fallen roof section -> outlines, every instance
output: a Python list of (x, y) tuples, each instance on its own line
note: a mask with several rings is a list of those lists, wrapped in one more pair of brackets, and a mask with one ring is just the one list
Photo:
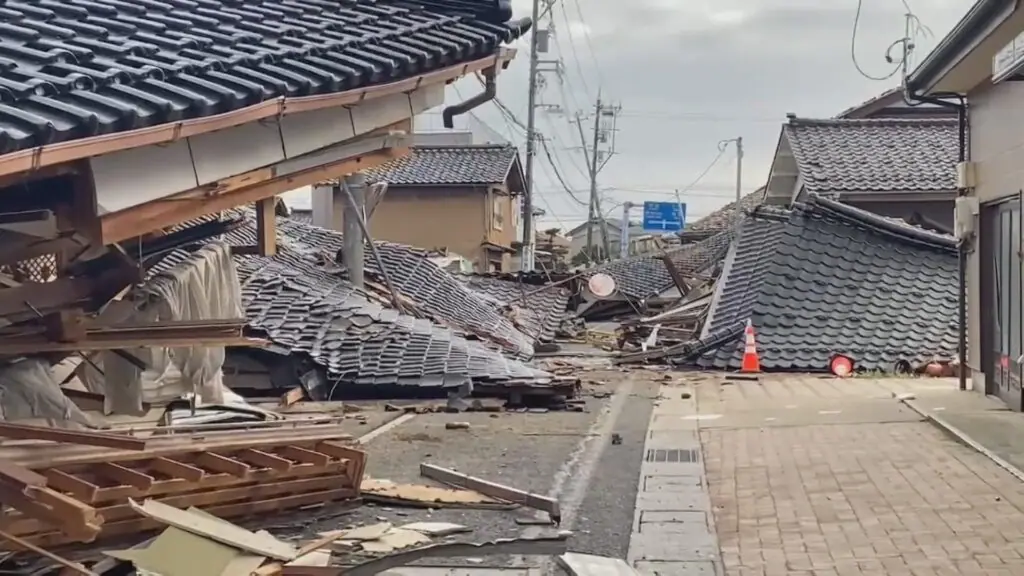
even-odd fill
[(492, 55), (502, 43), (515, 40), (529, 29), (529, 20), (510, 21), (511, 14), (497, 3), (436, 0), (418, 5), (392, 0), (338, 4), (316, 0), (271, 0), (242, 4), (225, 0), (193, 2), (50, 2), (41, 0), (4, 5), (6, 26), (0, 33), (6, 83), (1, 91), (7, 106), (0, 116), (0, 153), (233, 112), (280, 98), (328, 95), (391, 82)]
[[(337, 274), (316, 263), (311, 257), (281, 246), (276, 257), (241, 255), (235, 257), (242, 286), (242, 299), (250, 328), (262, 332), (277, 349), (286, 353), (304, 355), (325, 369), (328, 379), (346, 386), (355, 385), (447, 389), (473, 384), (494, 386), (543, 385), (551, 382), (551, 375), (509, 358), (477, 341), (468, 340), (452, 329), (437, 324), (429, 319), (410, 316), (371, 300), (368, 295)], [(174, 252), (160, 266), (166, 266), (183, 257), (184, 252)]]
[[(636, 257), (614, 261), (591, 268), (582, 272), (583, 277), (588, 278), (598, 273), (607, 274), (615, 280), (618, 291), (629, 300), (639, 301), (658, 295), (674, 286), (673, 278), (661, 257), (652, 255), (643, 255)], [(676, 268), (682, 276), (694, 275), (718, 262), (723, 258), (729, 247), (733, 236), (733, 228), (727, 228), (701, 241), (665, 252)]]
[[(533, 342), (537, 337), (522, 332), (491, 303), (481, 298), (464, 284), (430, 260), (428, 252), (418, 248), (387, 242), (375, 242), (387, 273), (398, 292), (413, 301), (418, 311), (438, 322), (473, 337), (494, 343), (511, 356), (522, 359), (530, 358), (534, 355)], [(292, 248), (294, 252), (324, 263), (342, 267), (341, 252), (344, 238), (340, 232), (285, 218), (277, 218), (278, 241)], [(384, 272), (378, 268), (375, 261), (367, 255), (364, 267), (367, 275), (380, 281)], [(255, 222), (249, 217), (250, 226), (245, 230), (248, 237), (244, 242), (251, 244), (255, 241)], [(338, 268), (337, 273), (344, 273), (343, 268)]]
[[(858, 370), (892, 370), (902, 361), (913, 363), (938, 357), (953, 358), (957, 344), (957, 240), (813, 195), (806, 204), (796, 204), (791, 212), (775, 209), (761, 209), (745, 219), (734, 247), (730, 250), (703, 336), (735, 332), (736, 325), (751, 319), (755, 329), (762, 370), (826, 371), (834, 354), (849, 355)], [(731, 338), (728, 343), (696, 361), (703, 368), (740, 368), (744, 342)]]
[(955, 178), (959, 152), (957, 122), (955, 118), (909, 119), (815, 119), (791, 118), (783, 130), (792, 150), (806, 191), (827, 194), (842, 193), (956, 192)]
[(472, 291), (501, 308), (507, 309), (510, 317), (515, 325), (523, 332), (538, 342), (548, 343), (553, 341), (562, 323), (568, 316), (567, 311), (571, 294), (568, 289), (556, 286), (540, 289), (536, 286), (511, 280), (481, 275), (463, 275), (457, 277), (469, 287)]

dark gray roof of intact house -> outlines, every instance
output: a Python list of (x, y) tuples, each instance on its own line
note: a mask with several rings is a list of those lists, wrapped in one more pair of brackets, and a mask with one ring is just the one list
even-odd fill
[[(762, 369), (771, 370), (827, 371), (833, 354), (845, 354), (853, 358), (857, 369), (891, 371), (899, 361), (916, 362), (938, 356), (949, 358), (955, 354), (957, 339), (957, 256), (954, 239), (814, 196), (805, 204), (797, 204), (791, 212), (766, 206), (760, 208), (744, 221), (720, 278), (706, 329), (708, 333), (728, 332), (748, 318), (753, 322)], [(740, 368), (744, 344), (741, 337), (700, 358), (697, 364), (707, 368)]]
[(518, 169), (518, 150), (513, 145), (467, 145), (463, 146), (433, 146), (413, 147), (407, 155), (366, 171), (367, 178), (371, 181), (386, 181), (393, 185), (411, 186), (499, 184), (505, 182), (511, 169)]
[(958, 158), (958, 134), (956, 118), (914, 119), (814, 119), (792, 118), (784, 128), (807, 192), (833, 193), (854, 192), (906, 192), (951, 191), (956, 189), (955, 175)]
[[(585, 270), (582, 275), (587, 278), (598, 273), (608, 274), (615, 280), (618, 291), (629, 300), (642, 300), (659, 294), (674, 286), (674, 281), (660, 256), (643, 255), (626, 259), (617, 260)], [(732, 240), (734, 229), (730, 228), (704, 240), (677, 248), (666, 252), (679, 272), (684, 276), (697, 273), (717, 263), (725, 256)]]
[(568, 316), (567, 308), (571, 294), (569, 290), (561, 287), (549, 287), (541, 290), (536, 286), (499, 278), (477, 275), (462, 275), (456, 277), (465, 283), (476, 293), (495, 306), (504, 309), (508, 306), (509, 311), (506, 315), (510, 318), (520, 331), (539, 342), (550, 342), (554, 340), (557, 331), (561, 324)]
[(488, 57), (503, 43), (515, 40), (529, 29), (529, 19), (513, 21), (507, 1), (432, 0), (416, 3), (392, 0), (338, 2), (318, 0), (80, 1), (25, 0), (3, 3), (3, 26), (0, 30), (5, 84), (0, 90), (4, 104), (0, 119), (0, 153), (235, 111), (279, 98), (333, 94), (414, 77), (437, 69)]

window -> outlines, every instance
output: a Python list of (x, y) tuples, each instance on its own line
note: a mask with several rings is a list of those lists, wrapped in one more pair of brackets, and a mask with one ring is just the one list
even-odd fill
[(492, 201), (492, 227), (496, 230), (503, 230), (504, 222), (503, 197), (495, 196)]

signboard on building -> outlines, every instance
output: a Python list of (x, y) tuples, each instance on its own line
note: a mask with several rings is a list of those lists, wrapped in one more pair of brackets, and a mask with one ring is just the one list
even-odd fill
[(991, 82), (997, 83), (1019, 73), (1024, 65), (1024, 33), (1021, 33), (1002, 49), (997, 52), (993, 58), (992, 73)]
[(686, 203), (667, 202), (645, 201), (643, 205), (643, 213), (642, 226), (645, 231), (670, 232), (677, 232), (682, 231), (685, 222), (686, 208)]

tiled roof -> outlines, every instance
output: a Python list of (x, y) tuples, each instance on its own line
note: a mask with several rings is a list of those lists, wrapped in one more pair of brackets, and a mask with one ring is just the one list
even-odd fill
[(506, 22), (512, 17), (504, 1), (429, 0), (416, 3), (389, 0), (24, 0), (0, 3), (0, 68), (3, 72), (0, 97), (0, 154), (40, 145), (224, 113), (282, 96), (303, 96), (333, 93), (394, 81), (455, 64), (488, 56), (503, 42), (514, 40), (529, 28), (529, 20)]
[(371, 181), (386, 181), (394, 185), (457, 185), (496, 184), (504, 182), (518, 155), (517, 149), (510, 145), (470, 145), (468, 146), (436, 147), (415, 147), (407, 155), (366, 171), (367, 178)]
[(823, 193), (844, 192), (880, 192), (951, 191), (956, 189), (955, 168), (958, 158), (958, 136), (956, 119), (888, 119), (866, 120), (838, 119), (817, 120), (792, 118), (784, 130), (800, 171), (806, 191)]
[(294, 353), (305, 354), (326, 368), (329, 379), (367, 385), (409, 385), (421, 387), (457, 387), (470, 378), (476, 383), (500, 384), (550, 382), (549, 375), (515, 360), (509, 359), (479, 342), (468, 341), (454, 331), (423, 318), (416, 318), (368, 301), (348, 282), (317, 267), (278, 258), (245, 257), (239, 267), (245, 308), (250, 327), (265, 331), (270, 340)]
[[(654, 296), (674, 286), (673, 279), (660, 256), (644, 255), (626, 259), (617, 260), (588, 269), (581, 274), (587, 278), (597, 273), (607, 274), (615, 280), (618, 291), (630, 300), (640, 300)], [(677, 269), (683, 276), (692, 275), (720, 261), (728, 250), (733, 234), (733, 229), (727, 229), (702, 241), (687, 245), (667, 252)]]
[[(388, 242), (376, 242), (377, 247), (392, 282), (399, 293), (413, 301), (421, 313), (468, 336), (491, 342), (506, 351), (511, 356), (525, 359), (534, 356), (533, 339), (519, 330), (489, 302), (480, 297), (452, 275), (430, 261), (428, 253), (420, 249)], [(287, 245), (297, 252), (319, 260), (335, 260), (343, 245), (342, 233), (285, 218), (277, 218), (279, 242)], [(382, 283), (381, 271), (367, 250), (365, 257), (364, 269), (367, 276)], [(254, 227), (249, 227), (250, 232), (254, 234)]]
[(554, 340), (556, 333), (562, 322), (568, 315), (567, 308), (571, 294), (567, 289), (560, 287), (547, 287), (541, 290), (536, 286), (518, 283), (514, 281), (479, 275), (465, 275), (457, 277), (483, 298), (497, 306), (502, 307), (512, 303), (510, 314), (514, 324), (523, 332), (541, 342), (550, 342)]
[[(890, 371), (898, 361), (916, 362), (936, 356), (953, 357), (957, 341), (957, 256), (954, 238), (919, 229), (832, 201), (812, 196), (808, 204), (800, 204), (787, 216), (782, 210), (762, 208), (745, 220), (719, 282), (706, 332), (728, 330), (749, 318), (753, 321), (762, 369), (826, 371), (832, 354), (845, 354), (854, 358), (857, 369)], [(698, 360), (702, 367), (739, 368), (744, 342), (735, 340)]]
[(685, 238), (689, 236), (706, 236), (723, 231), (736, 225), (744, 217), (744, 212), (757, 206), (763, 202), (766, 188), (762, 187), (744, 196), (738, 201), (734, 201), (691, 224), (687, 225), (681, 235)]

